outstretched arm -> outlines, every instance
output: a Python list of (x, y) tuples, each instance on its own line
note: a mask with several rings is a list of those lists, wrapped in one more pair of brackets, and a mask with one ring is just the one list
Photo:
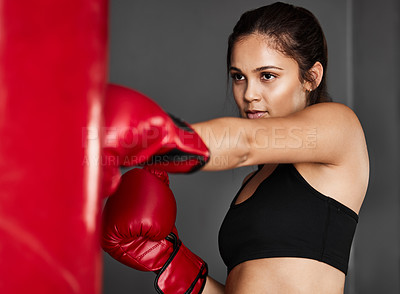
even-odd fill
[(352, 110), (344, 105), (336, 103), (323, 103), (314, 105), (285, 117), (279, 117), (256, 119), (248, 119), (228, 117), (215, 119), (191, 125), (209, 148), (211, 155), (209, 162), (204, 166), (202, 170), (222, 170), (245, 166), (269, 163), (285, 163), (308, 162), (331, 164), (337, 165), (344, 161), (349, 156), (349, 152), (358, 146), (364, 146), (365, 142), (364, 135), (360, 123)]

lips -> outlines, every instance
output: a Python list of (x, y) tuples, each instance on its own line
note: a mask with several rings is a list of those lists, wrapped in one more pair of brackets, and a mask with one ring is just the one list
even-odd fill
[(246, 111), (247, 117), (250, 119), (256, 119), (260, 118), (266, 114), (268, 112), (266, 111), (257, 111), (253, 110), (255, 111)]

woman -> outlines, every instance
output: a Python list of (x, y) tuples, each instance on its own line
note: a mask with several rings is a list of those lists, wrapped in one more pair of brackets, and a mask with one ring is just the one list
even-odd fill
[[(103, 212), (103, 248), (113, 257), (134, 269), (156, 272), (155, 286), (158, 293), (275, 293), (299, 293), (338, 294), (343, 292), (351, 245), (358, 220), (358, 214), (367, 190), (369, 171), (369, 161), (363, 130), (356, 116), (348, 107), (330, 101), (326, 89), (327, 52), (325, 39), (319, 23), (308, 10), (283, 3), (276, 3), (246, 13), (241, 17), (229, 39), (227, 61), (234, 97), (242, 118), (220, 118), (192, 125), (194, 132), (183, 123), (170, 117), (150, 99), (132, 90), (110, 84), (107, 94), (106, 126), (111, 130), (121, 130), (114, 145), (111, 137), (105, 149), (115, 161), (129, 157), (127, 166), (144, 162), (137, 159), (156, 155), (157, 160), (146, 161), (149, 169), (134, 169), (122, 176), (115, 193), (108, 199)], [(176, 204), (166, 176), (156, 170), (159, 166), (180, 172), (192, 171), (206, 162), (202, 169), (207, 171), (230, 169), (243, 166), (258, 165), (258, 170), (247, 177), (232, 203), (222, 224), (219, 234), (220, 253), (229, 270), (225, 286), (207, 276), (207, 264), (183, 245), (175, 228)], [(136, 144), (125, 144), (124, 138), (128, 138)]]
[(343, 294), (350, 248), (360, 209), (367, 189), (369, 174), (369, 162), (366, 144), (362, 128), (355, 114), (346, 106), (331, 102), (327, 95), (326, 86), (327, 54), (326, 42), (321, 28), (315, 17), (305, 9), (282, 3), (275, 3), (243, 14), (230, 36), (227, 59), (228, 70), (232, 80), (233, 95), (242, 118), (222, 118), (192, 125), (210, 149), (211, 159), (202, 169), (207, 171), (229, 169), (242, 166), (259, 165), (258, 170), (247, 177), (242, 187), (234, 199), (222, 225), (219, 237), (220, 252), (228, 268), (228, 275), (225, 287), (209, 277), (203, 293), (320, 293)]

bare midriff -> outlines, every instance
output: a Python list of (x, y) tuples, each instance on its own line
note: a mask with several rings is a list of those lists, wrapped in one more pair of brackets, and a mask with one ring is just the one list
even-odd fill
[(234, 294), (316, 294), (343, 294), (344, 290), (345, 274), (339, 270), (327, 264), (315, 260), (303, 258), (266, 258), (247, 261), (238, 265), (229, 273), (225, 287), (225, 293)]

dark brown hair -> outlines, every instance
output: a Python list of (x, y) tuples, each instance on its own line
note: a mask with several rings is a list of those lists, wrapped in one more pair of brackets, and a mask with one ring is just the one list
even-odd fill
[[(231, 64), (231, 56), (233, 48), (236, 42), (242, 38), (255, 33), (261, 34), (267, 36), (272, 46), (287, 56), (294, 59), (299, 64), (299, 78), (301, 82), (307, 81), (313, 84), (313, 91), (309, 92), (307, 97), (308, 105), (324, 102), (332, 101), (327, 92), (326, 78), (328, 59), (327, 46), (325, 37), (321, 27), (315, 16), (309, 11), (303, 8), (280, 2), (277, 2), (270, 5), (265, 6), (244, 13), (235, 26), (228, 40), (227, 63), (228, 76)], [(318, 61), (323, 65), (324, 73), (321, 81), (317, 88), (309, 69)]]

